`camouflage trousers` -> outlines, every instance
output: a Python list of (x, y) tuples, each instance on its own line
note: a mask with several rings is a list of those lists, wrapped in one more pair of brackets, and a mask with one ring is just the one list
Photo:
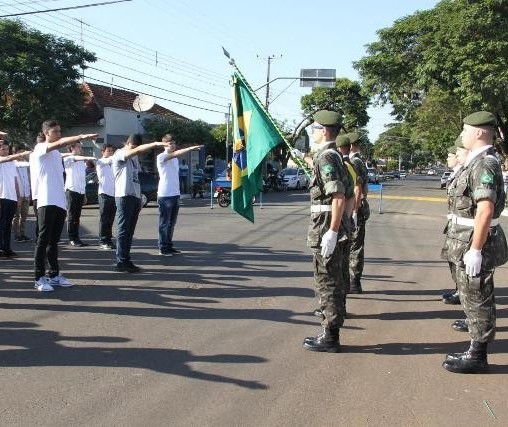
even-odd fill
[(491, 342), (495, 337), (496, 311), (494, 295), (494, 270), (481, 271), (480, 275), (475, 277), (471, 277), (466, 274), (464, 266), (456, 265), (456, 275), (460, 301), (467, 318), (467, 322), (471, 339), (478, 342)]
[(366, 224), (365, 223), (361, 224), (358, 224), (358, 227), (352, 231), (351, 240), (351, 245), (349, 259), (349, 265), (350, 277), (356, 281), (360, 280), (362, 276), (364, 265), (364, 257), (365, 235)]
[(319, 252), (314, 252), (313, 266), (314, 274), (316, 295), (318, 299), (318, 304), (324, 315), (323, 326), (329, 329), (338, 329), (343, 325), (345, 314), (345, 293), (346, 285), (343, 275), (341, 271), (344, 257), (345, 242), (337, 242), (333, 255), (327, 258), (323, 258)]
[(456, 289), (458, 289), (457, 280), (457, 266), (452, 262), (448, 261), (450, 271), (452, 278), (453, 281), (456, 287)]

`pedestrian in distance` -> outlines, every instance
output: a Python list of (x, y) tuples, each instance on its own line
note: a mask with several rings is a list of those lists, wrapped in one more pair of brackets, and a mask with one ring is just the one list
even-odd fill
[(112, 230), (116, 213), (115, 192), (115, 178), (112, 166), (112, 157), (116, 150), (113, 145), (105, 143), (101, 148), (102, 156), (97, 162), (96, 167), (98, 182), (99, 221), (99, 245), (101, 249), (108, 250), (115, 250), (116, 246), (113, 241), (113, 234)]
[(198, 151), (203, 148), (203, 145), (197, 145), (177, 150), (177, 143), (171, 134), (167, 134), (161, 139), (168, 144), (164, 151), (157, 156), (156, 162), (159, 175), (158, 194), (157, 200), (159, 209), (159, 216), (158, 239), (159, 255), (166, 256), (172, 256), (181, 252), (174, 247), (173, 240), (174, 229), (176, 224), (179, 210), (180, 191), (179, 170), (179, 166), (178, 157), (186, 154), (191, 151)]
[(24, 151), (9, 155), (9, 146), (4, 139), (0, 139), (0, 259), (11, 258), (18, 256), (11, 248), (11, 233), (13, 220), (16, 210), (20, 192), (19, 189), (19, 183), (17, 175), (15, 161), (23, 158), (29, 154), (29, 151)]
[(495, 337), (496, 311), (494, 297), (494, 269), (508, 261), (508, 247), (505, 236), (498, 219), (505, 206), (505, 196), (501, 166), (493, 148), (497, 123), (495, 116), (490, 112), (478, 111), (463, 118), (462, 143), (469, 152), (463, 170), (454, 181), (450, 193), (453, 198), (451, 213), (451, 225), (447, 233), (449, 259), (456, 265), (456, 277), (461, 303), (467, 318), (467, 324), (471, 340), (469, 348), (464, 353), (449, 353), (442, 365), (446, 370), (456, 373), (482, 373), (488, 369), (487, 352), (488, 343), (492, 342)]
[[(345, 243), (347, 239), (347, 231), (342, 223), (346, 202), (346, 194), (352, 194), (353, 190), (350, 184), (348, 173), (336, 148), (335, 140), (340, 130), (342, 123), (341, 115), (337, 112), (326, 110), (320, 110), (313, 115), (312, 132), (317, 148), (312, 160), (304, 160), (309, 164), (313, 164), (313, 175), (310, 186), (311, 210), (310, 222), (307, 239), (313, 254), (314, 277), (319, 308), (323, 314), (322, 327), (322, 332), (316, 336), (305, 338), (303, 344), (304, 349), (320, 352), (340, 352), (340, 343), (339, 334), (345, 318), (345, 308), (344, 303), (346, 287), (341, 269), (343, 262)], [(296, 149), (291, 154), (301, 157)]]
[[(14, 241), (20, 243), (28, 242), (32, 239), (26, 235), (26, 224), (31, 198), (30, 178), (29, 169), (28, 155), (27, 155), (15, 161), (19, 194), (16, 210), (13, 220), (12, 226), (14, 234)], [(17, 154), (26, 151), (21, 145), (17, 144), (13, 146), (13, 154)]]
[(67, 205), (67, 227), (69, 242), (70, 245), (76, 247), (84, 247), (89, 245), (84, 242), (80, 239), (79, 226), (80, 228), (80, 219), (83, 205), (86, 203), (86, 161), (95, 161), (95, 158), (90, 156), (82, 156), (82, 145), (80, 140), (69, 146), (69, 154), (63, 160), (66, 175), (65, 184), (65, 190)]
[(188, 181), (189, 167), (187, 164), (185, 159), (181, 159), (179, 167), (179, 176), (180, 188), (180, 192), (184, 194), (188, 192)]
[(117, 237), (116, 260), (115, 271), (133, 273), (139, 272), (141, 269), (132, 262), (130, 254), (134, 234), (142, 203), (141, 196), (141, 191), (138, 173), (140, 169), (138, 155), (146, 153), (158, 147), (166, 148), (169, 143), (160, 141), (143, 144), (141, 134), (132, 134), (128, 138), (123, 148), (117, 150), (112, 158), (112, 165), (115, 178), (115, 199), (117, 210)]
[[(34, 286), (38, 291), (45, 292), (53, 291), (55, 286), (68, 287), (73, 286), (60, 272), (58, 260), (58, 244), (65, 221), (66, 213), (66, 196), (64, 186), (62, 156), (58, 150), (74, 144), (82, 140), (96, 138), (97, 134), (85, 134), (61, 138), (61, 126), (54, 120), (47, 120), (42, 125), (42, 131), (45, 137), (45, 141), (36, 144), (31, 160), (36, 175), (32, 177), (37, 183), (37, 213), (39, 232), (34, 254), (34, 275), (35, 281)], [(50, 266), (46, 277), (46, 260)]]

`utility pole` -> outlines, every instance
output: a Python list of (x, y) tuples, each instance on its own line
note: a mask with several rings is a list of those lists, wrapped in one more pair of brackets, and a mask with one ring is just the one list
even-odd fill
[[(257, 56), (258, 58), (267, 60), (267, 70), (266, 87), (266, 91), (265, 106), (268, 110), (269, 103), (270, 103), (269, 99), (270, 89), (269, 91), (270, 79), (270, 73), (271, 63), (276, 57), (277, 56), (273, 54), (265, 58), (261, 58), (258, 54)], [(282, 57), (282, 55), (279, 56)]]

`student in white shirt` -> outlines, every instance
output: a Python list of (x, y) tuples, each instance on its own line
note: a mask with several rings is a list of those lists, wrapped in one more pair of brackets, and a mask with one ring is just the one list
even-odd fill
[[(69, 287), (73, 285), (66, 278), (61, 275), (58, 262), (58, 244), (65, 221), (66, 213), (66, 204), (64, 187), (62, 158), (58, 149), (71, 145), (83, 139), (96, 138), (97, 134), (87, 134), (62, 138), (59, 123), (53, 120), (46, 120), (41, 127), (46, 140), (35, 145), (32, 162), (37, 165), (37, 176), (33, 178), (37, 180), (37, 212), (39, 231), (34, 256), (34, 266), (35, 288), (39, 291), (47, 292), (54, 290), (53, 286)], [(49, 265), (49, 277), (45, 277), (46, 265), (46, 258)]]
[(82, 156), (82, 146), (79, 141), (69, 146), (69, 150), (70, 154), (63, 159), (66, 177), (65, 182), (65, 192), (67, 204), (67, 227), (69, 242), (71, 246), (80, 247), (88, 246), (88, 244), (81, 241), (79, 234), (80, 219), (83, 206), (85, 202), (85, 186), (86, 188), (85, 172), (86, 166), (85, 161), (96, 159), (93, 157)]
[(115, 151), (114, 145), (108, 144), (103, 144), (102, 149), (102, 158), (97, 160), (96, 168), (99, 186), (98, 189), (98, 195), (100, 214), (99, 237), (100, 249), (110, 250), (117, 248), (113, 242), (112, 229), (116, 213), (115, 194), (115, 178), (112, 167), (112, 157)]
[(165, 142), (155, 142), (142, 144), (142, 136), (138, 134), (134, 134), (129, 136), (123, 148), (117, 150), (113, 156), (113, 170), (115, 177), (115, 198), (117, 209), (117, 242), (116, 257), (117, 263), (114, 271), (133, 273), (140, 271), (140, 268), (133, 264), (131, 260), (130, 253), (133, 237), (138, 218), (141, 208), (141, 192), (138, 172), (140, 168), (138, 157), (139, 154), (146, 153), (157, 147), (165, 147), (169, 144)]
[(25, 151), (17, 154), (9, 155), (9, 147), (6, 141), (0, 138), (0, 258), (7, 258), (16, 257), (17, 255), (11, 248), (11, 236), (12, 222), (16, 209), (19, 191), (16, 168), (14, 161), (28, 155), (30, 151)]
[[(19, 195), (17, 203), (17, 206), (12, 225), (14, 233), (14, 241), (23, 243), (31, 240), (26, 234), (26, 224), (29, 208), (31, 191), (30, 187), (29, 164), (27, 156), (15, 161), (19, 190)], [(21, 145), (13, 145), (13, 153), (16, 154), (24, 151)]]
[(176, 150), (176, 142), (170, 133), (161, 138), (163, 142), (167, 142), (168, 145), (162, 153), (158, 155), (156, 161), (159, 174), (158, 194), (159, 218), (159, 230), (158, 237), (159, 255), (166, 256), (170, 256), (181, 253), (173, 246), (173, 235), (179, 210), (180, 189), (178, 157), (183, 155), (191, 151), (198, 151), (204, 146), (200, 145), (192, 146), (187, 148)]

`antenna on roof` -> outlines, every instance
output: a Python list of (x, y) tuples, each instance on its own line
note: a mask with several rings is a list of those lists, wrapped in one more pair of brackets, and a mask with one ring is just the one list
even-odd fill
[(155, 102), (155, 98), (152, 96), (143, 94), (139, 94), (134, 100), (133, 103), (133, 107), (135, 111), (140, 112), (144, 112), (149, 110), (154, 106)]

